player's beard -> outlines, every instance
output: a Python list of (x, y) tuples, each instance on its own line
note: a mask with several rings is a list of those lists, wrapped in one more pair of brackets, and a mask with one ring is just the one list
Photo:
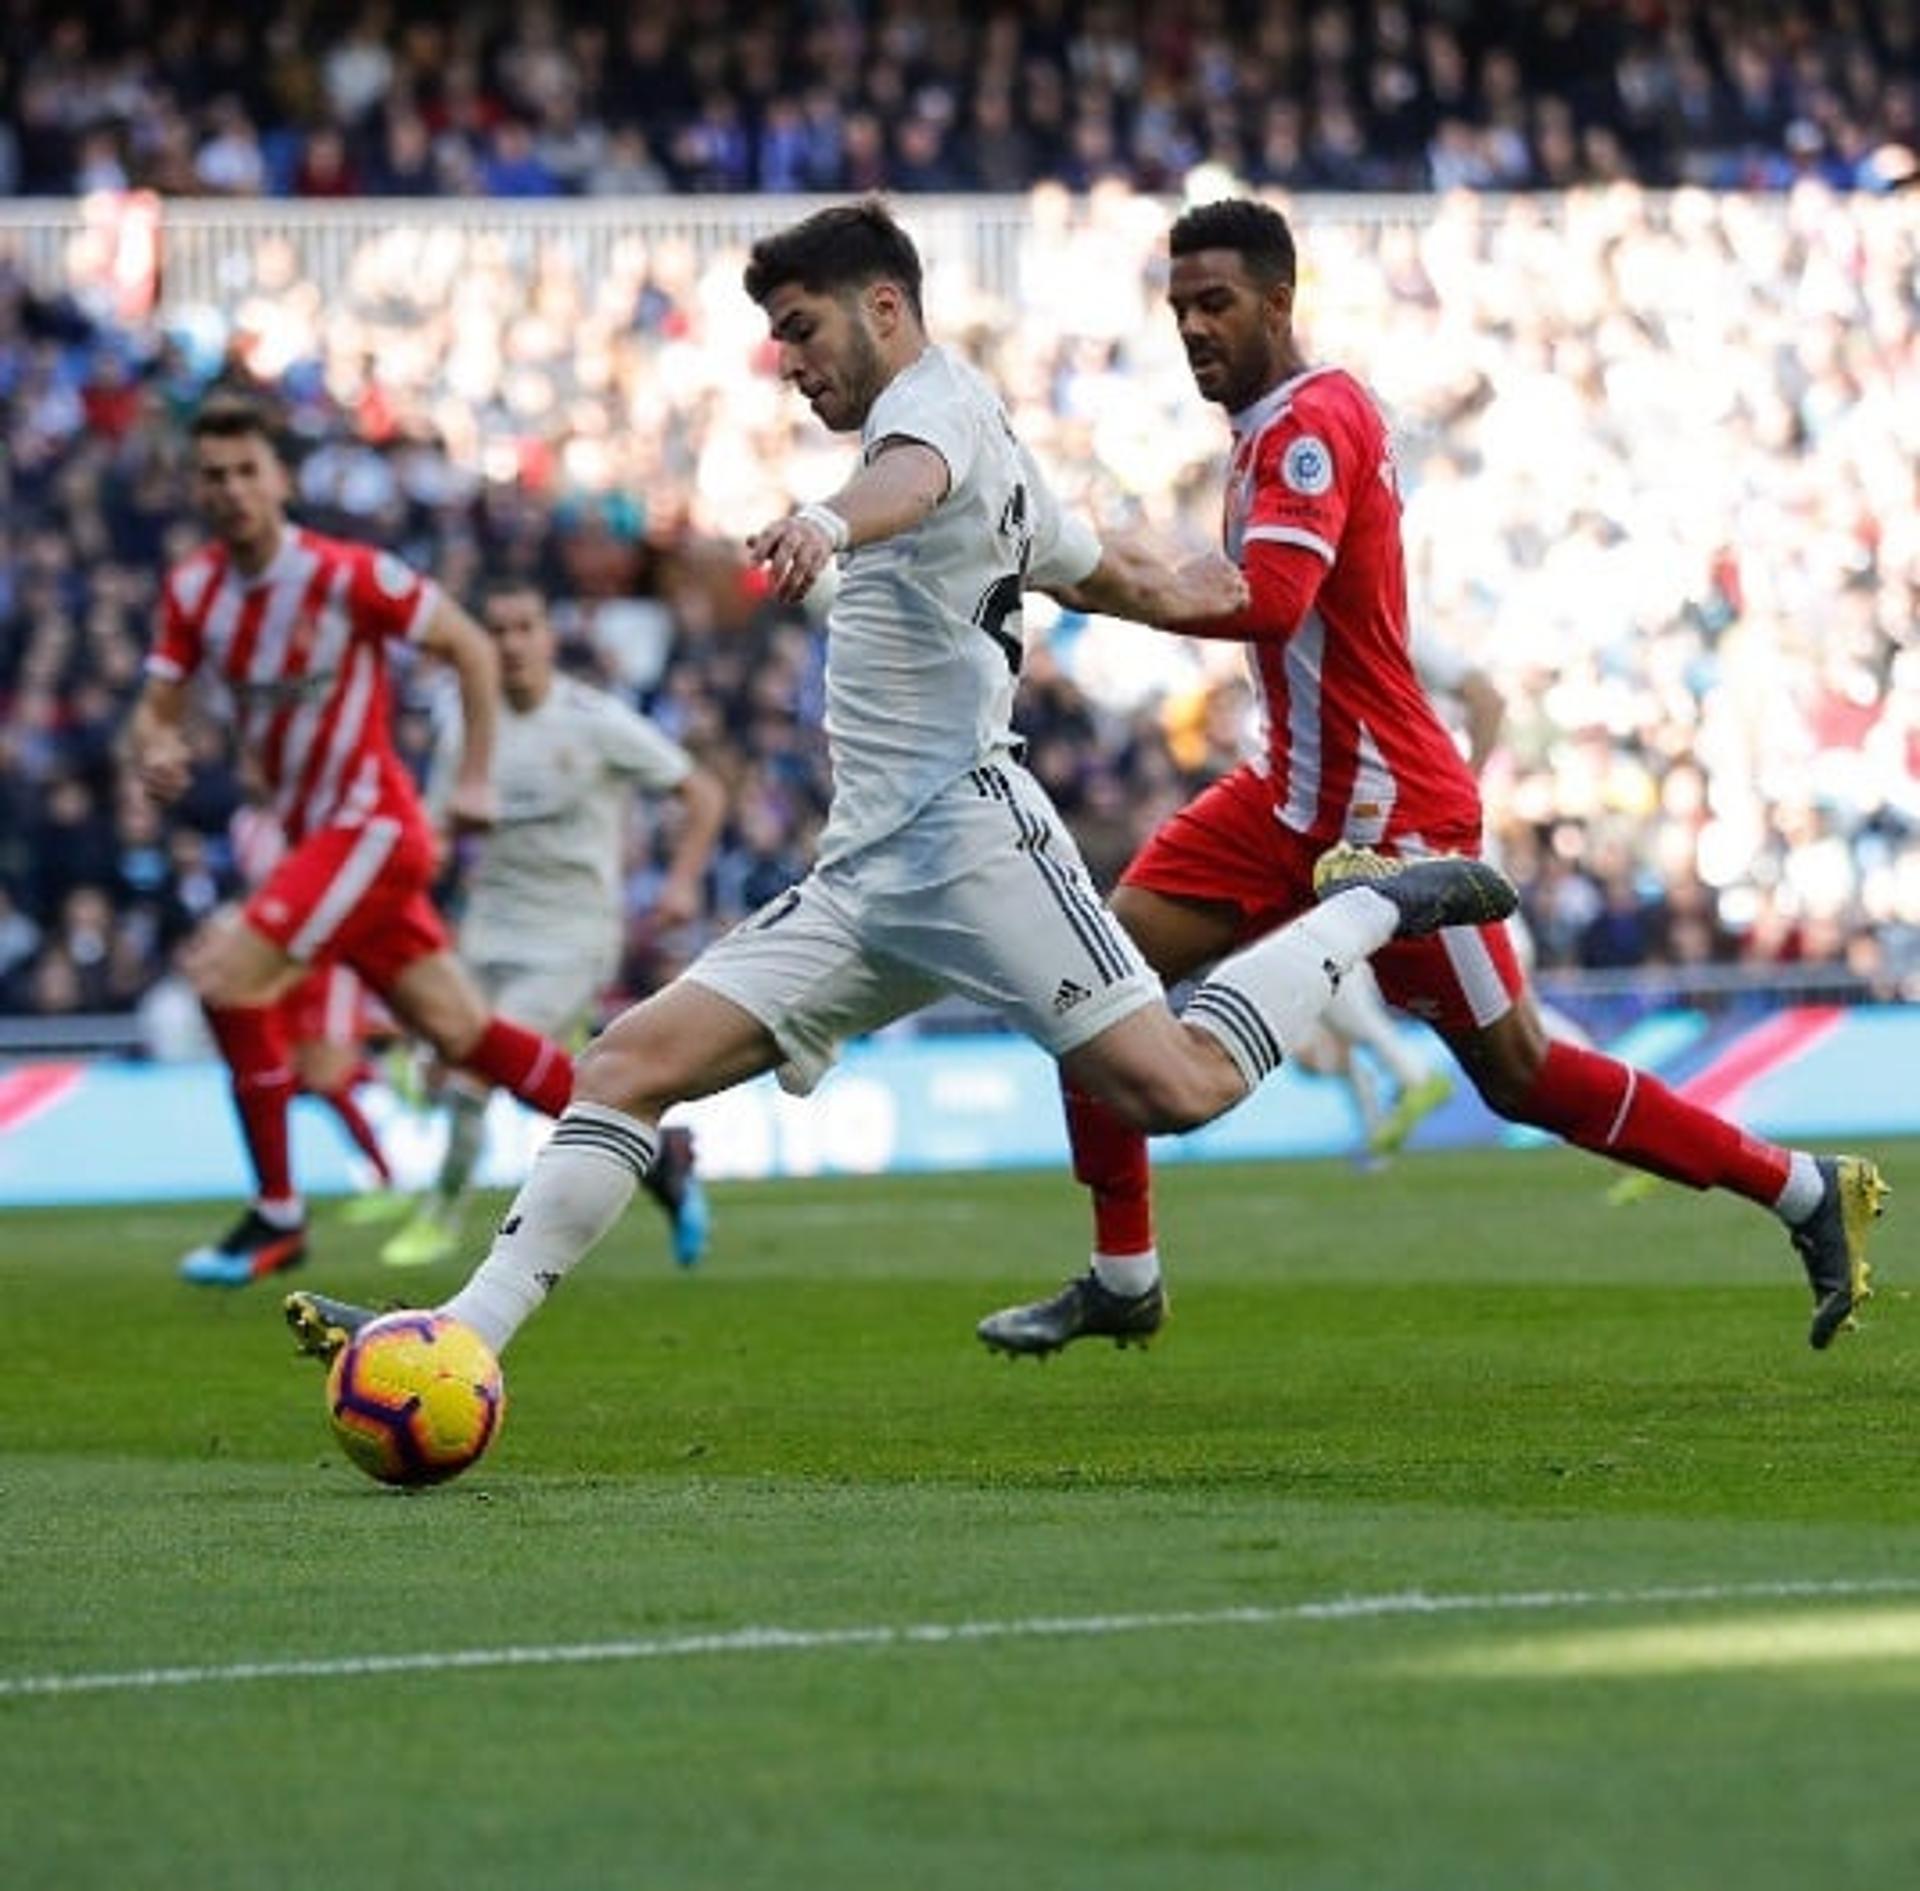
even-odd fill
[(1256, 340), (1218, 354), (1215, 388), (1210, 397), (1229, 414), (1240, 413), (1260, 399), (1276, 382), (1276, 364), (1272, 351)]
[(277, 544), (283, 519), (276, 509), (266, 506), (239, 506), (223, 521), (213, 521), (214, 535), (245, 563), (265, 562)]
[(850, 325), (847, 354), (841, 373), (847, 425), (861, 425), (886, 384), (886, 376), (878, 345), (862, 320), (857, 319)]

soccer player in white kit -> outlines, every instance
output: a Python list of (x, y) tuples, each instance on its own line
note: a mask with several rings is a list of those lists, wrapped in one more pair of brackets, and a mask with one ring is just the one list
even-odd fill
[[(1046, 792), (1023, 766), (1009, 720), (1021, 647), (1021, 593), (1040, 587), (1078, 606), (1171, 625), (1241, 609), (1247, 596), (1241, 576), (1217, 553), (1171, 565), (1128, 538), (1106, 541), (1062, 511), (985, 379), (925, 335), (917, 251), (882, 205), (870, 201), (821, 211), (755, 246), (744, 280), (766, 316), (781, 372), (831, 430), (860, 433), (860, 467), (838, 492), (761, 530), (747, 544), (782, 601), (803, 599), (832, 558), (842, 561), (841, 585), (829, 614), (826, 724), (835, 792), (813, 871), (706, 951), (682, 976), (614, 1021), (578, 1060), (574, 1101), (542, 1150), (483, 1263), (442, 1309), (500, 1349), (622, 1212), (656, 1157), (663, 1113), (773, 1069), (790, 1090), (811, 1089), (841, 1043), (957, 990), (985, 1003), (1052, 1053), (1072, 1080), (1146, 1132), (1187, 1131), (1243, 1101), (1313, 1021), (1348, 969), (1393, 937), (1500, 918), (1515, 904), (1512, 886), (1483, 864), (1445, 857), (1401, 864), (1376, 859), (1325, 886), (1325, 903), (1221, 963), (1176, 1018), (1137, 949), (1099, 898)], [(368, 1312), (315, 1294), (294, 1293), (286, 1312), (304, 1350), (329, 1357)]]
[[(531, 582), (496, 582), (480, 613), (499, 657), (502, 702), (491, 769), (498, 816), (466, 878), (459, 954), (485, 994), (501, 1009), (561, 1042), (577, 1041), (592, 1023), (597, 1000), (619, 971), (624, 933), (624, 847), (634, 794), (679, 800), (684, 819), (651, 913), (663, 926), (683, 925), (701, 912), (703, 875), (725, 814), (725, 794), (718, 780), (656, 725), (614, 696), (557, 670), (557, 638), (543, 596)], [(394, 1266), (429, 1265), (452, 1254), (483, 1133), (488, 1087), (455, 1071), (447, 1082), (448, 1143), (439, 1175), (408, 1221), (382, 1248), (382, 1260)], [(694, 1168), (690, 1134), (668, 1131), (646, 1183), (670, 1221), (675, 1260), (695, 1265), (706, 1247), (709, 1208)]]

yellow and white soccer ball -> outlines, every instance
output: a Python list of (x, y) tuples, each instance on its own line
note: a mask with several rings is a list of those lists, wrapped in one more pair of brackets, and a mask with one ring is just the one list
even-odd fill
[(371, 1477), (393, 1486), (418, 1487), (443, 1482), (467, 1468), (484, 1453), (499, 1430), (507, 1403), (498, 1359), (480, 1336), (465, 1325), (433, 1312), (408, 1310), (381, 1315), (357, 1330), (332, 1362), (327, 1381), (328, 1410), (336, 1436), (349, 1457)]

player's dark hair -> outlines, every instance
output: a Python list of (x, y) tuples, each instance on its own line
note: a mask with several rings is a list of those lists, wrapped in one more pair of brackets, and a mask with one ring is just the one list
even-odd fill
[(271, 416), (261, 404), (243, 395), (229, 392), (216, 392), (208, 397), (196, 411), (188, 427), (189, 436), (196, 441), (209, 438), (227, 440), (258, 436), (277, 456), (281, 451), (277, 428)]
[(763, 309), (777, 288), (793, 282), (809, 294), (835, 295), (883, 280), (897, 284), (905, 293), (916, 319), (922, 319), (922, 265), (911, 238), (878, 199), (868, 198), (858, 203), (826, 208), (755, 244), (743, 277), (746, 292)]
[(1293, 235), (1283, 215), (1268, 206), (1247, 198), (1229, 198), (1198, 205), (1184, 212), (1170, 227), (1169, 254), (1178, 257), (1210, 250), (1229, 250), (1240, 254), (1253, 280), (1269, 288), (1281, 283), (1292, 286), (1296, 279), (1296, 251)]
[(477, 603), (482, 615), (491, 606), (507, 598), (532, 597), (544, 617), (548, 607), (547, 596), (540, 582), (532, 576), (503, 572), (488, 575), (480, 585)]

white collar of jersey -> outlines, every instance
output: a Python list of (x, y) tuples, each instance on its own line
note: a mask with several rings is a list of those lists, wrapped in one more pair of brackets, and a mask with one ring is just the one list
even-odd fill
[[(946, 351), (936, 343), (928, 342), (914, 358), (899, 369), (881, 390), (883, 394), (914, 376), (928, 371), (932, 365), (946, 358)], [(873, 435), (872, 411), (871, 406), (861, 428), (863, 454), (877, 442)]]
[(274, 584), (284, 578), (299, 555), (302, 535), (300, 528), (289, 521), (284, 524), (279, 543), (272, 557), (258, 573), (249, 576), (234, 570), (244, 588), (253, 589)]
[(1297, 390), (1309, 380), (1331, 371), (1328, 366), (1308, 367), (1277, 385), (1255, 402), (1230, 416), (1230, 424), (1235, 438), (1243, 438), (1262, 430), (1274, 420), (1290, 401)]

